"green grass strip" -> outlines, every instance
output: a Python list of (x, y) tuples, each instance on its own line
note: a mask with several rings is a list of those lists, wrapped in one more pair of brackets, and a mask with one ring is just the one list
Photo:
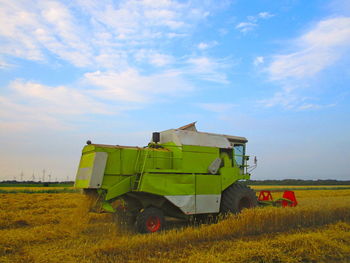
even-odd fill
[(73, 187), (74, 185), (75, 184), (61, 183), (48, 183), (47, 185), (42, 183), (33, 184), (27, 183), (0, 183), (0, 187), (49, 187), (47, 188), (54, 187)]
[(38, 190), (30, 189), (14, 189), (8, 190), (0, 189), (0, 194), (3, 193), (1, 194), (15, 193), (13, 194), (20, 193), (26, 193), (30, 194), (37, 193), (79, 193), (81, 192), (80, 189), (63, 188), (64, 189), (42, 189)]

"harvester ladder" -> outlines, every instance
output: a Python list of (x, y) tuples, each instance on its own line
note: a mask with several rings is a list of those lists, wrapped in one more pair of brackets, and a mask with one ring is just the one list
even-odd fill
[(139, 185), (142, 180), (142, 178), (146, 164), (148, 158), (149, 152), (149, 150), (147, 150), (145, 156), (142, 167), (141, 172), (138, 174), (136, 176), (133, 187), (133, 190), (138, 190)]
[(139, 183), (140, 179), (140, 174), (137, 174), (134, 182), (133, 189), (133, 190), (137, 190), (138, 188)]

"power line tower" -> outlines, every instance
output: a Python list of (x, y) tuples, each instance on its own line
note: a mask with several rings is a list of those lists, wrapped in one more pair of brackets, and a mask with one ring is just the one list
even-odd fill
[(23, 170), (20, 175), (20, 180), (22, 183), (23, 179), (23, 175), (24, 177)]
[(49, 178), (49, 182), (51, 182), (51, 172), (48, 176)]
[(33, 170), (32, 177), (32, 181), (34, 182), (35, 181), (35, 177), (34, 172)]
[(45, 180), (45, 174), (46, 170), (44, 169), (43, 168), (43, 173), (42, 182), (46, 181)]

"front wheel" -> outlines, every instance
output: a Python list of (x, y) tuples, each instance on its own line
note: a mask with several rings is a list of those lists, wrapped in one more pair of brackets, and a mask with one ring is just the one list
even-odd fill
[(164, 229), (165, 224), (165, 220), (163, 212), (159, 209), (154, 207), (150, 207), (145, 209), (140, 212), (139, 213), (136, 219), (136, 228), (138, 232), (143, 233), (149, 233), (158, 232)]
[(257, 199), (254, 191), (250, 188), (240, 183), (235, 183), (228, 187), (222, 194), (222, 198), (221, 203), (220, 212), (224, 214), (233, 213), (238, 213), (242, 210), (246, 208), (252, 208), (256, 206), (257, 206)]

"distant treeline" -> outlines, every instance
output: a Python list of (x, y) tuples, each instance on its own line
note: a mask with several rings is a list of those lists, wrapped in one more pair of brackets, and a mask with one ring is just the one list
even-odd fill
[[(246, 184), (251, 185), (295, 185), (293, 186), (302, 185), (306, 185), (304, 186), (311, 185), (350, 185), (350, 180), (333, 180), (329, 179), (325, 180), (312, 180), (290, 179), (286, 179), (282, 180), (250, 180), (245, 182)], [(70, 187), (74, 186), (74, 181), (51, 182), (31, 181), (23, 181), (9, 180), (0, 182), (0, 187), (12, 187), (10, 186), (19, 187)]]
[(70, 187), (74, 186), (74, 182), (72, 181), (51, 182), (31, 181), (20, 181), (12, 180), (9, 180), (5, 181), (1, 181), (0, 183), (0, 187)]
[(325, 180), (311, 180), (291, 179), (286, 179), (282, 180), (250, 180), (246, 182), (249, 185), (300, 185), (350, 185), (350, 180), (333, 180), (329, 179)]

